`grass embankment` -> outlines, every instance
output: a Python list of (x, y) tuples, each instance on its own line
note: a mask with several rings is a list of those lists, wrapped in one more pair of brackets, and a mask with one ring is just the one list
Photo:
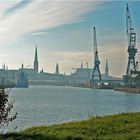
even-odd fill
[(30, 128), (23, 131), (17, 133), (13, 133), (4, 135), (0, 135), (0, 139), (5, 140), (140, 140), (140, 113), (130, 113), (125, 114), (120, 114), (112, 116), (99, 117), (95, 118), (90, 118), (89, 120), (76, 122), (67, 123), (59, 125), (46, 126), (36, 127)]

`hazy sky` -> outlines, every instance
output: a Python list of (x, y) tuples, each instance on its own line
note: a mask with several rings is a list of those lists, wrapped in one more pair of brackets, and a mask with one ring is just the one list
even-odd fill
[[(68, 73), (72, 72), (72, 68), (80, 67), (80, 63), (82, 62), (86, 68), (86, 62), (89, 62), (89, 67), (93, 67), (93, 34), (92, 29), (94, 25), (96, 27), (97, 35), (97, 40), (99, 52), (99, 55), (101, 62), (100, 68), (102, 73), (104, 73), (105, 62), (108, 58), (109, 66), (109, 71), (111, 75), (119, 76), (125, 73), (126, 69), (127, 61), (127, 46), (125, 22), (125, 1), (114, 1), (74, 0), (32, 0), (28, 1), (18, 0), (0, 0), (0, 62), (1, 68), (4, 62), (8, 65), (9, 69), (16, 69), (20, 67), (23, 60), (25, 67), (32, 67), (33, 63), (35, 47), (37, 43), (38, 48), (39, 64), (39, 69), (43, 69), (48, 72), (55, 72), (55, 64), (59, 62), (60, 68), (60, 72), (68, 74)], [(132, 19), (132, 23), (134, 27), (137, 34), (137, 47), (140, 51), (140, 2), (136, 1), (130, 2), (128, 2), (131, 14)], [(138, 52), (137, 56), (137, 60), (140, 60), (140, 56)]]

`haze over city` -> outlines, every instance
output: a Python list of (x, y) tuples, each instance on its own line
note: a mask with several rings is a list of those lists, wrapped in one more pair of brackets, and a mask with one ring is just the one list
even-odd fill
[(128, 140), (136, 140), (140, 139), (140, 54), (140, 1), (136, 1), (94, 0), (0, 0), (0, 140), (28, 140), (92, 140), (114, 140), (119, 139)]
[[(97, 40), (99, 52), (99, 55), (101, 63), (100, 68), (102, 73), (104, 73), (106, 59), (108, 59), (109, 65), (109, 71), (111, 75), (117, 76), (121, 76), (125, 73), (126, 69), (127, 61), (127, 43), (125, 21), (125, 2), (95, 1), (89, 0), (91, 1), (73, 0), (66, 1), (58, 0), (51, 0), (41, 1), (37, 0), (23, 1), (22, 0), (16, 1), (1, 1), (0, 4), (0, 50), (0, 63), (1, 67), (5, 62), (9, 69), (17, 69), (21, 66), (22, 60), (25, 66), (32, 67), (35, 47), (37, 43), (38, 48), (39, 68), (45, 71), (50, 72), (55, 72), (55, 64), (59, 62), (60, 68), (60, 72), (68, 74), (72, 71), (72, 68), (80, 67), (82, 61), (86, 68), (86, 62), (89, 62), (89, 67), (93, 67), (93, 26), (96, 26), (97, 32)], [(136, 47), (140, 50), (140, 19), (139, 15), (140, 11), (139, 5), (136, 3), (140, 3), (135, 1), (136, 2), (129, 2), (132, 19), (132, 24), (134, 25), (137, 35), (137, 43)], [(139, 51), (137, 55), (137, 60), (140, 60)]]

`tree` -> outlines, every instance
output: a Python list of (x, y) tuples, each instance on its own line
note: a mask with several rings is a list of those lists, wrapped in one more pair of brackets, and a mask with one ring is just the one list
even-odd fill
[(17, 114), (16, 112), (14, 115), (13, 115), (9, 117), (9, 114), (11, 110), (13, 107), (14, 101), (13, 100), (9, 101), (8, 99), (9, 95), (8, 91), (2, 86), (0, 88), (0, 127), (4, 126), (6, 123), (8, 126), (9, 122), (10, 122), (14, 120), (15, 118), (16, 120)]

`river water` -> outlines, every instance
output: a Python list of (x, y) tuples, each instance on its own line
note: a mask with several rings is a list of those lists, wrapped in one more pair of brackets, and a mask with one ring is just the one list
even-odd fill
[(124, 112), (135, 112), (140, 111), (140, 94), (134, 94), (124, 93), (116, 91), (110, 90), (89, 89), (72, 87), (54, 86), (30, 86), (30, 87), (26, 89), (22, 89), (18, 88), (11, 89), (10, 98), (14, 100), (15, 100), (14, 107), (11, 112), (17, 112), (18, 114), (17, 119), (12, 122), (7, 129), (8, 130), (12, 129), (17, 126), (17, 130), (28, 128), (33, 126), (46, 125), (54, 124), (59, 123), (85, 119), (92, 115), (103, 115), (114, 114)]

